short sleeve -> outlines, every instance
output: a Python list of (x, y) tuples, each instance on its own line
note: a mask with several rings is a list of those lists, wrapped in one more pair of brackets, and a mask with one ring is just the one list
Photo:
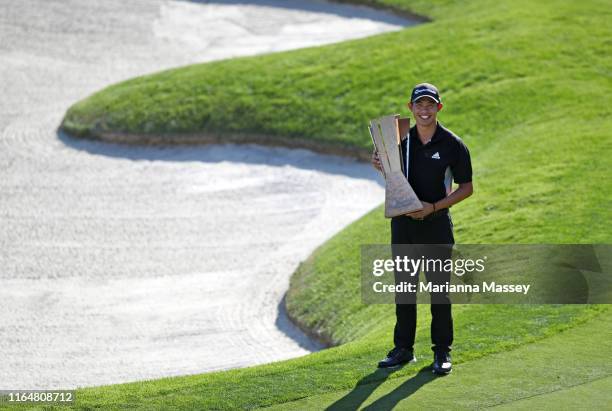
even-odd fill
[(451, 169), (455, 183), (460, 184), (464, 183), (468, 183), (472, 181), (472, 172), (471, 159), (469, 151), (467, 147), (461, 139), (457, 139), (456, 149), (457, 151), (454, 164), (451, 164)]

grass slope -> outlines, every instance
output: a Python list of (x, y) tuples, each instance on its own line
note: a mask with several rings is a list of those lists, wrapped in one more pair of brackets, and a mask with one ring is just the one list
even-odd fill
[[(379, 3), (430, 16), (433, 21), (414, 28), (330, 46), (192, 66), (134, 79), (108, 88), (71, 107), (61, 126), (70, 133), (99, 137), (114, 133), (162, 138), (178, 135), (215, 135), (232, 140), (265, 138), (273, 142), (366, 154), (371, 146), (364, 124), (382, 114), (405, 111), (403, 105), (411, 85), (424, 79), (440, 86), (446, 106), (440, 119), (466, 140), (474, 159), (476, 196), (452, 209), (458, 243), (532, 242), (567, 243), (610, 242), (611, 193), (610, 91), (611, 81), (609, 10), (605, 1), (587, 0), (579, 3), (560, 1), (530, 2), (385, 0)], [(291, 315), (301, 324), (343, 345), (301, 358), (245, 369), (79, 390), (77, 408), (251, 408), (282, 403), (387, 379), (397, 384), (416, 373), (411, 367), (386, 376), (374, 371), (375, 363), (390, 346), (393, 306), (362, 306), (359, 297), (359, 244), (388, 242), (389, 228), (379, 207), (320, 247), (293, 277), (286, 302)], [(582, 328), (555, 334), (592, 321), (606, 306), (455, 306), (457, 370), (482, 367), (485, 359), (533, 348), (544, 356), (555, 352), (547, 341), (566, 338), (569, 349), (587, 344), (591, 336)], [(428, 309), (423, 305), (419, 311), (418, 354), (428, 356)], [(575, 380), (589, 383), (598, 369), (594, 367), (567, 371)], [(545, 393), (546, 385), (526, 384), (522, 396)], [(486, 403), (487, 392), (470, 391), (466, 401)], [(330, 393), (329, 402), (317, 402), (317, 406), (331, 405), (336, 397)]]

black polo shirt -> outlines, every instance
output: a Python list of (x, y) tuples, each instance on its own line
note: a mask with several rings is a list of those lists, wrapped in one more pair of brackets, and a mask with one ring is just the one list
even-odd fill
[(402, 146), (402, 154), (404, 175), (406, 171), (406, 163), (407, 141), (410, 141), (408, 172), (408, 180), (420, 200), (432, 203), (440, 200), (447, 196), (447, 184), (450, 185), (451, 174), (456, 184), (472, 182), (472, 171), (470, 154), (468, 149), (461, 139), (438, 122), (436, 130), (431, 140), (425, 145), (421, 144), (416, 126), (412, 127), (409, 132), (410, 138), (403, 141)]

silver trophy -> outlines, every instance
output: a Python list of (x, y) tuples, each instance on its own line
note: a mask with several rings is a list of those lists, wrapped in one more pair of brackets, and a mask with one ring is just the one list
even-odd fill
[(390, 218), (420, 210), (424, 207), (413, 190), (403, 172), (401, 150), (401, 136), (406, 136), (409, 129), (409, 118), (400, 118), (397, 114), (382, 117), (371, 121), (369, 129), (374, 145), (381, 163), (386, 184), (385, 191), (385, 217)]

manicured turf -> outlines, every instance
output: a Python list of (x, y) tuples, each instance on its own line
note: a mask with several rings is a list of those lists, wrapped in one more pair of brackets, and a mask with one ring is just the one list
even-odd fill
[[(435, 377), (424, 362), (404, 366), (412, 369), (411, 378), (389, 378), (394, 371), (376, 371), (380, 378), (377, 382), (363, 384), (352, 389), (314, 396), (276, 406), (271, 409), (296, 410), (312, 410), (316, 409), (347, 410), (363, 408), (368, 410), (413, 409), (479, 409), (498, 406), (502, 409), (609, 409), (612, 384), (612, 361), (602, 361), (601, 352), (611, 348), (610, 334), (601, 331), (612, 329), (612, 320), (608, 312), (586, 323), (537, 343), (524, 345), (515, 350), (490, 355), (482, 359), (455, 366), (452, 373), (443, 377)], [(588, 334), (592, 338), (584, 339)]]
[[(296, 359), (243, 369), (125, 384), (83, 389), (77, 392), (77, 409), (108, 409), (119, 408), (152, 409), (225, 409), (252, 408), (290, 402), (307, 397), (352, 389), (357, 385), (393, 380), (398, 384), (414, 376), (415, 367), (406, 367), (390, 375), (376, 370), (376, 363), (388, 348), (391, 335), (391, 310), (387, 310), (387, 316), (379, 316), (380, 326), (371, 326), (368, 334), (349, 343)], [(588, 324), (596, 318), (610, 316), (606, 306), (485, 306), (456, 306), (456, 338), (454, 363), (458, 368), (456, 375), (462, 375), (460, 365), (484, 360), (495, 353), (503, 353), (529, 345), (536, 347), (564, 330), (569, 330), (582, 324)], [(427, 306), (421, 306), (416, 346), (421, 366), (432, 361), (429, 346)], [(581, 376), (586, 378), (599, 371), (593, 368)], [(605, 352), (609, 344), (596, 346)], [(531, 363), (523, 362), (520, 367), (529, 368)], [(581, 337), (588, 341), (591, 334), (585, 333)], [(570, 349), (577, 343), (572, 340), (568, 340)], [(467, 377), (483, 379), (483, 374)], [(538, 385), (527, 387), (526, 392)], [(330, 406), (337, 398), (329, 401)]]
[[(610, 242), (612, 145), (608, 134), (612, 126), (609, 8), (607, 2), (594, 0), (530, 2), (386, 0), (382, 2), (432, 17), (432, 22), (397, 32), (325, 47), (198, 65), (131, 80), (108, 88), (70, 108), (62, 126), (69, 132), (96, 137), (117, 133), (168, 139), (175, 134), (200, 136), (210, 134), (230, 140), (303, 145), (323, 151), (344, 150), (352, 155), (367, 155), (371, 144), (365, 126), (370, 118), (396, 112), (407, 114), (403, 105), (412, 84), (429, 80), (440, 87), (446, 107), (440, 115), (442, 122), (459, 134), (470, 148), (474, 162), (475, 195), (453, 209), (457, 243), (571, 243)], [(387, 377), (374, 369), (375, 363), (390, 348), (393, 306), (362, 306), (359, 295), (359, 244), (389, 242), (389, 227), (379, 207), (321, 246), (293, 277), (287, 299), (289, 313), (301, 324), (343, 345), (301, 358), (247, 369), (80, 390), (78, 394), (80, 408), (136, 407), (247, 408), (284, 403), (311, 396), (317, 408), (330, 405), (358, 383), (365, 384), (387, 379), (386, 384), (406, 385), (398, 393), (412, 392), (421, 379), (404, 382), (414, 374), (414, 368), (405, 368)], [(599, 356), (599, 361), (558, 369), (562, 388), (570, 387), (565, 378), (585, 382), (583, 393), (595, 376), (609, 375), (609, 343), (597, 352), (590, 352), (593, 326), (610, 335), (610, 323), (593, 319), (605, 306), (547, 306), (454, 306), (456, 323), (455, 361), (458, 372), (448, 380), (451, 387), (441, 398), (450, 398), (462, 385), (453, 386), (459, 377), (500, 390), (497, 401), (486, 391), (467, 389), (461, 399), (466, 407), (497, 403), (550, 392), (552, 386), (539, 375), (516, 391), (511, 384), (532, 372), (528, 367), (554, 355), (557, 349), (580, 350), (582, 357)], [(428, 309), (420, 306), (417, 354), (428, 359)], [(489, 377), (488, 359), (511, 362), (515, 358), (515, 376)], [(429, 383), (399, 405), (410, 406), (441, 382)], [(605, 378), (591, 384), (607, 386), (607, 391), (584, 402), (606, 400), (610, 380)], [(366, 386), (355, 390), (357, 397), (370, 392)], [(523, 350), (532, 353), (527, 357), (512, 357)], [(444, 409), (455, 403), (439, 403)]]

